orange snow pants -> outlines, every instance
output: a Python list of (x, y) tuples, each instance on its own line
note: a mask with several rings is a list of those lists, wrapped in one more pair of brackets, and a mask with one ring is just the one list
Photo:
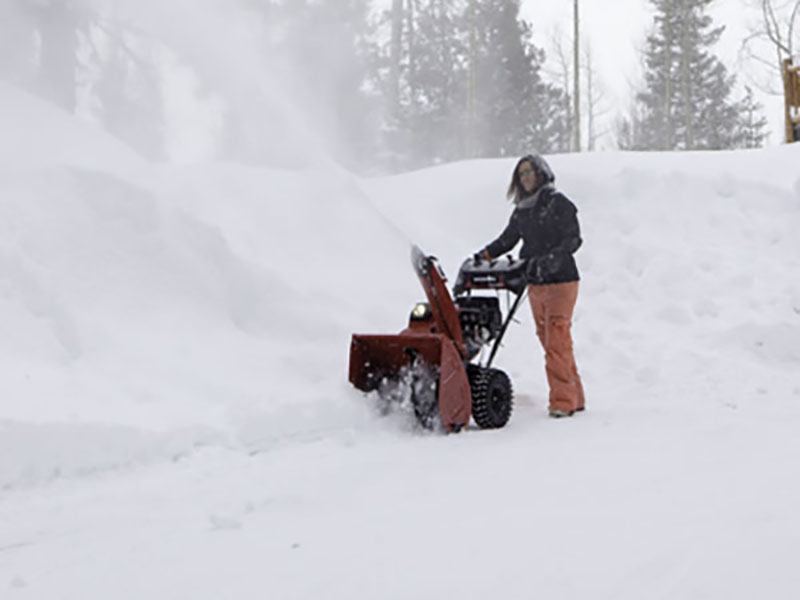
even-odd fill
[(551, 410), (555, 409), (568, 411), (583, 410), (585, 402), (584, 392), (573, 353), (573, 345), (571, 337), (571, 322), (578, 291), (578, 281), (571, 282), (528, 286), (528, 294), (536, 326), (536, 333), (545, 351), (546, 373), (550, 389), (549, 404)]

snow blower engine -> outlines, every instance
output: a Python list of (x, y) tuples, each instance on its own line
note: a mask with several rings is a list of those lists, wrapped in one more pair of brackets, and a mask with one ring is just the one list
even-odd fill
[[(508, 422), (512, 409), (512, 384), (506, 373), (491, 366), (507, 328), (519, 305), (526, 288), (526, 261), (509, 257), (491, 261), (467, 259), (460, 268), (452, 297), (445, 284), (446, 279), (435, 257), (426, 255), (416, 245), (412, 249), (412, 263), (428, 300), (417, 304), (411, 312), (407, 328), (395, 335), (353, 335), (350, 349), (349, 380), (358, 389), (366, 392), (375, 391), (385, 407), (395, 402), (411, 406), (422, 427), (435, 428), (440, 424), (448, 432), (458, 432), (468, 424), (471, 416), (480, 428), (501, 428)], [(507, 291), (507, 316), (503, 320), (499, 292)], [(472, 293), (476, 291), (495, 291), (490, 295)]]

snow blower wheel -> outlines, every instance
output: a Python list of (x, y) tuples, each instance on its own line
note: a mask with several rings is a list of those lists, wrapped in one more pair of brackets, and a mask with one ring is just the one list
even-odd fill
[(472, 416), (477, 425), (483, 429), (501, 428), (506, 425), (511, 415), (513, 407), (513, 393), (511, 381), (505, 372), (494, 368), (485, 369), (471, 364), (468, 370), (472, 399)]

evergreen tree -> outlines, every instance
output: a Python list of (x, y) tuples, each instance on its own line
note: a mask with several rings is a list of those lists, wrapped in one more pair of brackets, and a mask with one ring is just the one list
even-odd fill
[(394, 168), (409, 168), (462, 157), (466, 154), (468, 123), (466, 103), (468, 94), (468, 75), (466, 59), (468, 42), (463, 21), (466, 2), (462, 0), (396, 0), (391, 11), (384, 14), (383, 25), (391, 29), (391, 38), (388, 43), (376, 47), (372, 68), (372, 80), (386, 99), (382, 130), (385, 147), (384, 161)]
[(636, 96), (641, 110), (641, 120), (628, 128), (635, 133), (631, 146), (635, 149), (685, 150), (730, 148), (736, 146), (739, 124), (738, 104), (730, 99), (735, 79), (711, 51), (725, 27), (712, 27), (712, 18), (705, 13), (712, 0), (650, 0), (655, 7), (654, 30), (647, 38), (645, 58), (645, 89)]
[(741, 102), (739, 113), (740, 116), (737, 143), (737, 147), (746, 148), (750, 149), (763, 147), (767, 135), (766, 128), (768, 123), (766, 118), (763, 114), (763, 106), (754, 100), (753, 91), (749, 86), (745, 86), (746, 93), (744, 98)]
[(641, 114), (641, 105), (634, 101), (630, 109), (629, 117), (625, 118), (618, 118), (615, 123), (616, 142), (619, 149), (629, 151), (644, 149), (639, 146), (642, 135), (640, 131), (641, 124), (644, 120)]
[(448, 0), (426, 0), (415, 3), (415, 19), (407, 22), (409, 46), (405, 84), (406, 92), (402, 97), (399, 126), (407, 129), (408, 151), (416, 164), (453, 160), (464, 156), (468, 151), (468, 116), (466, 111), (469, 79), (466, 60), (468, 41), (463, 24), (463, 12), (459, 12), (459, 3)]
[(367, 90), (371, 49), (372, 26), (369, 19), (370, 0), (269, 0), (250, 3), (261, 10), (270, 31), (266, 51), (282, 76), (280, 82), (293, 102), (308, 116), (310, 128), (322, 133), (321, 138), (328, 143), (330, 152), (352, 168), (362, 164), (375, 153), (376, 122), (372, 100)]
[(540, 70), (545, 57), (543, 52), (531, 43), (531, 25), (519, 19), (519, 0), (486, 0), (478, 5), (475, 25), (478, 29), (479, 51), (477, 57), (477, 103), (479, 156), (510, 156), (532, 151), (546, 153), (555, 149), (559, 138), (566, 126), (566, 115), (563, 111), (563, 92), (542, 80)]
[[(387, 96), (396, 100), (386, 118), (387, 142), (394, 156), (406, 157), (401, 166), (414, 166), (475, 156), (509, 156), (529, 151), (550, 152), (568, 135), (567, 124), (569, 106), (562, 91), (544, 82), (539, 74), (545, 54), (532, 44), (530, 25), (519, 19), (519, 0), (406, 0), (385, 16), (393, 24), (391, 42), (381, 48), (378, 77)], [(403, 10), (402, 31), (397, 28), (399, 7)]]

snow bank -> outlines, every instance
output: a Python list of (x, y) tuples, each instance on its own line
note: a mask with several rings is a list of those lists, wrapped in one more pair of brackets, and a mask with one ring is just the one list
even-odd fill
[[(376, 286), (372, 274), (388, 268), (407, 274), (407, 244), (371, 206), (352, 178), (338, 171), (282, 172), (225, 166), (172, 169), (150, 166), (104, 133), (5, 85), (0, 91), (0, 114), (9, 134), (0, 141), (0, 349), (5, 373), (0, 382), (0, 419), (4, 441), (16, 450), (0, 466), (0, 487), (57, 473), (80, 472), (154, 456), (163, 445), (165, 457), (210, 437), (236, 444), (249, 437), (260, 439), (291, 431), (319, 403), (335, 389), (341, 395), (350, 323), (392, 310), (378, 297), (352, 302)], [(385, 257), (364, 250), (381, 246), (394, 249)], [(408, 286), (388, 284), (386, 291)], [(169, 442), (173, 431), (180, 443)], [(344, 424), (354, 417), (346, 411)]]
[[(372, 426), (370, 413), (345, 381), (350, 333), (401, 330), (409, 307), (422, 295), (407, 259), (412, 240), (439, 258), (452, 277), (462, 259), (500, 233), (509, 212), (502, 195), (513, 160), (474, 161), (364, 182), (332, 167), (287, 171), (220, 165), (189, 167), (152, 167), (100, 132), (7, 86), (0, 89), (0, 117), (10, 133), (0, 143), (0, 350), (6, 374), (0, 381), (0, 423), (17, 450), (0, 468), (0, 485), (169, 456), (207, 441), (244, 447), (310, 431)], [(681, 155), (612, 153), (551, 157), (560, 185), (579, 205), (586, 242), (577, 257), (584, 276), (575, 332), (580, 364), (594, 399), (638, 410), (645, 397), (656, 406), (679, 397), (701, 397), (712, 403), (746, 404), (765, 395), (797, 398), (800, 287), (790, 274), (798, 272), (797, 147), (750, 152)], [(540, 368), (531, 368), (539, 354), (526, 310), (519, 330), (512, 333), (504, 351), (521, 397), (540, 398), (546, 393)]]
[(0, 129), (2, 136), (0, 143), (0, 173), (13, 169), (72, 166), (115, 173), (121, 168), (136, 170), (144, 166), (140, 157), (130, 148), (89, 123), (75, 119), (68, 113), (0, 80)]

